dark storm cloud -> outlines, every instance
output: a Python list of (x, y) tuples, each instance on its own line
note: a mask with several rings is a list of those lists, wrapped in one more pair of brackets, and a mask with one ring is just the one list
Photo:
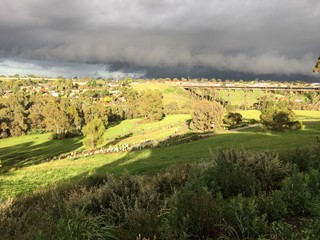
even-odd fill
[(320, 2), (315, 0), (292, 1), (288, 0), (242, 0), (200, 0), (196, 1), (186, 0), (121, 0), (94, 0), (90, 1), (64, 0), (49, 1), (43, 0), (10, 0), (1, 4), (0, 13), (0, 58), (19, 58), (77, 63), (112, 64), (109, 68), (128, 72), (132, 70), (155, 69), (160, 72), (164, 69), (181, 69), (186, 72), (197, 69), (238, 72), (260, 74), (310, 74), (315, 60), (320, 53), (320, 33), (319, 29), (320, 15)]

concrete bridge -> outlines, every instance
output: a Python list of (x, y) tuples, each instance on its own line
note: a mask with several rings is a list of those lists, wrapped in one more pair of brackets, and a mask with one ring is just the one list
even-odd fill
[(280, 86), (266, 85), (262, 86), (254, 85), (247, 85), (239, 86), (231, 84), (223, 85), (214, 84), (206, 83), (187, 83), (180, 86), (183, 88), (187, 90), (189, 90), (197, 88), (202, 88), (216, 90), (230, 90), (234, 91), (237, 90), (250, 91), (254, 90), (271, 91), (279, 91), (304, 92), (320, 92), (320, 86)]

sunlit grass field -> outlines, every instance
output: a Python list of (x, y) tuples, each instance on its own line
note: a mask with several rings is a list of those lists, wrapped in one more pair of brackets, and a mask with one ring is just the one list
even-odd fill
[[(0, 171), (5, 171), (9, 168), (22, 167), (35, 164), (39, 164), (49, 158), (73, 151), (81, 151), (85, 149), (82, 144), (83, 138), (81, 137), (70, 138), (59, 140), (50, 140), (51, 133), (44, 134), (28, 135), (23, 136), (0, 139), (0, 159), (2, 163), (2, 167)], [(118, 124), (108, 127), (104, 134), (104, 142), (98, 147), (103, 147), (106, 145), (113, 145), (140, 142), (147, 140), (154, 140), (168, 137), (174, 133), (178, 127), (178, 133), (182, 134), (188, 131), (185, 127), (185, 122), (190, 119), (190, 115), (186, 114), (178, 114), (176, 115), (169, 115), (160, 121), (154, 122), (143, 122), (142, 119), (135, 119), (125, 120)]]
[(186, 126), (186, 122), (191, 118), (189, 114), (178, 114), (174, 115), (169, 115), (160, 121), (154, 122), (145, 122), (141, 119), (136, 119), (124, 120), (119, 124), (109, 128), (105, 131), (104, 138), (106, 139), (105, 144), (123, 144), (130, 143), (128, 144), (138, 143), (142, 141), (149, 140), (155, 140), (165, 138), (170, 136), (176, 133), (183, 134), (187, 132)]
[[(82, 149), (82, 138), (59, 140), (48, 140), (50, 134), (24, 136), (0, 140), (0, 157), (5, 171), (0, 174), (0, 200), (42, 187), (61, 182), (72, 181), (95, 174), (113, 173), (117, 175), (121, 174), (125, 169), (132, 173), (137, 174), (143, 173), (152, 174), (174, 164), (206, 161), (210, 159), (210, 154), (214, 154), (215, 150), (228, 148), (245, 149), (253, 151), (274, 151), (283, 152), (290, 148), (310, 146), (316, 142), (316, 138), (320, 135), (320, 113), (315, 111), (297, 111), (297, 114), (303, 118), (304, 129), (299, 131), (273, 132), (264, 132), (259, 126), (238, 131), (224, 131), (206, 138), (177, 145), (173, 145), (160, 148), (147, 149), (123, 153), (102, 154), (74, 159), (67, 159), (44, 161), (48, 156), (57, 155), (61, 153)], [(167, 132), (161, 128), (171, 124), (176, 128), (175, 124), (180, 124), (191, 117), (187, 115), (172, 115), (160, 122), (139, 124), (140, 119), (127, 120), (107, 130), (104, 137), (108, 139), (115, 139), (123, 136), (128, 132), (123, 129), (131, 130), (132, 135), (120, 139), (122, 141), (139, 141), (135, 137), (142, 139), (150, 136), (157, 139), (172, 135), (170, 125)], [(247, 111), (242, 113), (245, 119), (255, 118), (259, 115), (259, 111)], [(142, 128), (144, 132), (140, 135)], [(180, 134), (185, 134), (187, 131)]]
[(238, 105), (243, 102), (246, 101), (246, 102), (248, 106), (252, 106), (254, 104), (253, 103), (257, 102), (257, 98), (264, 96), (266, 93), (260, 90), (256, 90), (250, 91), (245, 92), (240, 90), (232, 91), (225, 90), (221, 90), (219, 93), (222, 99), (229, 102), (233, 105)]
[(160, 83), (151, 83), (153, 84), (147, 83), (140, 83), (136, 84), (133, 84), (132, 87), (139, 92), (148, 89), (154, 90), (157, 89), (163, 93), (163, 103), (164, 105), (169, 103), (173, 101), (177, 103), (180, 107), (189, 102), (190, 101), (189, 97), (188, 92), (184, 90), (178, 86), (171, 86), (166, 84)]

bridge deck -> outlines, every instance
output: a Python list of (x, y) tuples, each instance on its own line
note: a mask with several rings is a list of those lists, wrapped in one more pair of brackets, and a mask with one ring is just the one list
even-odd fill
[(248, 91), (253, 90), (272, 91), (286, 91), (305, 92), (320, 92), (320, 87), (297, 87), (291, 86), (293, 87), (289, 87), (263, 86), (218, 86), (207, 84), (186, 84), (181, 86), (184, 87), (182, 88), (189, 90), (187, 89), (196, 88), (209, 88), (217, 90), (241, 90)]

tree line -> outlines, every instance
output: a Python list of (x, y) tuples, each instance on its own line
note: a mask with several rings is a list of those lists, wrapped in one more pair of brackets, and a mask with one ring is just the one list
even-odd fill
[[(153, 90), (147, 89), (143, 91), (139, 92), (131, 88), (129, 82), (119, 87), (119, 94), (111, 98), (105, 90), (89, 90), (83, 94), (71, 98), (66, 95), (62, 96), (54, 97), (50, 95), (41, 93), (32, 93), (20, 90), (8, 97), (0, 97), (0, 138), (53, 131), (52, 138), (57, 139), (79, 135), (83, 135), (87, 136), (88, 149), (98, 145), (102, 130), (106, 128), (109, 122), (120, 121), (124, 119), (142, 118), (146, 121), (157, 121), (163, 118), (165, 114), (184, 113), (191, 113), (192, 119), (190, 126), (191, 129), (201, 131), (214, 131), (222, 128), (226, 126), (235, 127), (241, 123), (241, 116), (235, 112), (235, 108), (227, 102), (222, 102), (213, 98), (206, 100), (203, 98), (192, 98), (181, 107), (173, 100), (165, 105), (163, 103), (163, 94), (158, 90)], [(292, 105), (290, 101), (277, 100), (269, 96), (264, 96), (259, 98), (253, 107), (262, 111), (261, 122), (266, 129), (271, 130), (297, 129), (301, 128), (301, 123), (296, 121), (296, 117), (292, 109), (296, 105)], [(317, 97), (312, 97), (316, 103)], [(90, 123), (89, 127), (83, 128)], [(68, 89), (73, 86), (69, 85)], [(94, 140), (92, 136), (96, 136)]]
[(4, 138), (12, 136), (18, 136), (26, 134), (47, 132), (52, 130), (53, 134), (52, 137), (58, 139), (80, 134), (83, 127), (95, 119), (99, 119), (100, 125), (107, 127), (109, 121), (116, 121), (136, 117), (144, 118), (147, 122), (161, 119), (164, 115), (164, 110), (162, 102), (163, 95), (157, 90), (146, 90), (139, 93), (132, 90), (128, 90), (123, 93), (125, 101), (118, 104), (107, 106), (105, 101), (97, 100), (89, 96), (81, 95), (77, 98), (59, 97), (54, 97), (50, 95), (44, 95), (40, 93), (32, 94), (20, 91), (13, 95), (11, 95), (7, 98), (0, 98), (0, 138)]

